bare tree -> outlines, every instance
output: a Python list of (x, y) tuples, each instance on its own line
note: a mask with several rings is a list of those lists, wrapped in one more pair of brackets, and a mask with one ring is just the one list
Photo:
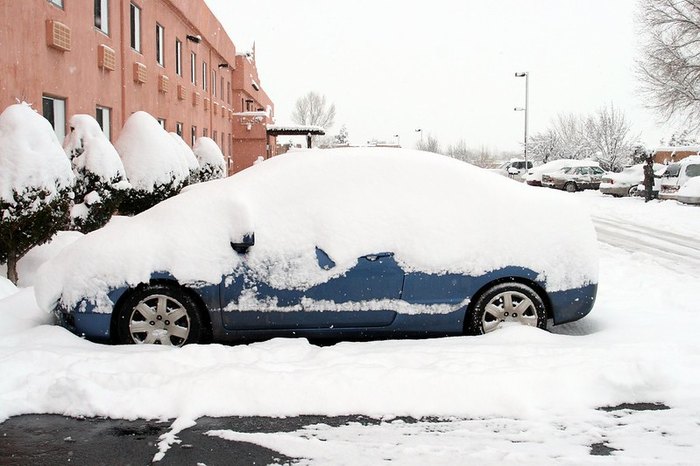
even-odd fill
[(416, 148), (419, 150), (441, 154), (442, 153), (439, 141), (432, 134), (428, 134), (425, 140), (419, 140), (416, 144)]
[(694, 130), (700, 127), (700, 0), (642, 0), (639, 22), (646, 38), (641, 58), (637, 61), (637, 72), (642, 85), (642, 92), (648, 99), (648, 105), (662, 113), (666, 118), (679, 117)]
[(449, 156), (456, 159), (467, 162), (470, 162), (473, 157), (473, 152), (467, 147), (466, 142), (461, 138), (456, 144), (452, 144), (448, 146), (446, 153)]
[(296, 100), (295, 109), (291, 118), (296, 123), (302, 125), (318, 126), (325, 129), (329, 129), (333, 126), (336, 112), (335, 104), (328, 104), (325, 95), (321, 95), (312, 91)]
[(594, 115), (588, 117), (585, 122), (583, 134), (585, 146), (593, 153), (603, 169), (619, 171), (629, 161), (633, 150), (630, 138), (630, 125), (623, 112), (610, 105), (599, 109)]

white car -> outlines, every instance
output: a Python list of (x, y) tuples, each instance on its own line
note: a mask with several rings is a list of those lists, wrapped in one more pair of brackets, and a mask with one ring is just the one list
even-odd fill
[(508, 161), (503, 163), (497, 168), (491, 170), (504, 176), (510, 177), (519, 181), (522, 181), (525, 172), (533, 167), (533, 163), (532, 160), (516, 159), (512, 159)]
[(562, 159), (558, 159), (530, 169), (524, 177), (525, 182), (529, 185), (534, 186), (542, 186), (542, 176), (546, 174), (550, 174), (568, 167), (585, 166), (598, 166), (597, 162), (590, 160)]
[(688, 204), (700, 205), (700, 176), (696, 176), (688, 180), (679, 190), (677, 194), (677, 201)]
[(675, 163), (669, 165), (661, 180), (661, 188), (659, 194), (659, 198), (665, 200), (676, 199), (680, 187), (687, 183), (689, 179), (700, 176), (700, 156), (690, 156)]
[[(618, 197), (633, 196), (639, 192), (643, 195), (644, 187), (643, 183), (644, 179), (644, 163), (624, 168), (620, 173), (607, 173), (602, 179), (599, 189), (603, 194), (607, 194)], [(653, 169), (655, 176), (659, 177), (666, 171), (666, 165), (655, 163)], [(658, 194), (660, 183), (655, 177), (655, 190)]]

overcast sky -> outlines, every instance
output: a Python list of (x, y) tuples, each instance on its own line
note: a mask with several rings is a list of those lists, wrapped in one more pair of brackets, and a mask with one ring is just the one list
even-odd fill
[(419, 136), (415, 129), (436, 135), (444, 147), (463, 138), (469, 146), (518, 151), (523, 138), (523, 113), (512, 110), (524, 104), (524, 79), (513, 77), (516, 71), (530, 72), (530, 135), (545, 129), (557, 113), (589, 113), (610, 102), (624, 111), (641, 141), (652, 146), (676, 129), (661, 122), (655, 113), (644, 108), (633, 69), (639, 47), (635, 17), (637, 0), (431, 0), (416, 2), (401, 0), (269, 0), (263, 1), (205, 0), (229, 33), (239, 51), (249, 50), (255, 40), (261, 84), (274, 102), (278, 123), (289, 122), (296, 98), (312, 90), (325, 94), (337, 107), (336, 125), (328, 132), (333, 135), (345, 123), (352, 143), (363, 143), (373, 138), (390, 141), (399, 133), (403, 147), (413, 147)]

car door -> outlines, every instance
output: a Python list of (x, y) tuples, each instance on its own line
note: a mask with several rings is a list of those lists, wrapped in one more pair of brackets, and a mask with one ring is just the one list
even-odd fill
[(589, 168), (591, 179), (591, 187), (593, 188), (597, 188), (600, 184), (602, 182), (602, 178), (605, 173), (601, 168), (597, 167), (591, 167)]
[[(325, 282), (307, 289), (278, 289), (260, 280), (257, 275), (247, 267), (245, 259), (237, 272), (223, 282), (220, 293), (223, 308), (222, 319), (224, 327), (230, 330), (277, 330), (324, 329), (389, 325), (397, 315), (394, 309), (401, 295), (404, 273), (390, 253), (379, 253), (360, 257), (354, 267)], [(332, 259), (320, 248), (316, 248), (317, 267), (331, 271), (336, 266)]]
[(578, 186), (583, 189), (590, 188), (592, 184), (591, 182), (591, 178), (590, 174), (589, 167), (579, 167), (576, 171), (576, 175), (575, 180)]

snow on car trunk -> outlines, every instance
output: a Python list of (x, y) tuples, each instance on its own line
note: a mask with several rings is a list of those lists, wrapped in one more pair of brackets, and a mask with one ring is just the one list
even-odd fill
[[(149, 281), (152, 272), (167, 271), (182, 283), (218, 283), (223, 275), (231, 273), (242, 259), (229, 246), (248, 233), (255, 233), (256, 243), (247, 254), (247, 263), (266, 281), (275, 287), (303, 289), (347, 272), (362, 255), (391, 251), (406, 270), (438, 274), (451, 272), (477, 275), (507, 266), (521, 266), (539, 273), (550, 291), (574, 288), (597, 282), (596, 237), (589, 216), (581, 206), (553, 191), (532, 189), (451, 158), (416, 151), (366, 148), (360, 149), (317, 150), (283, 155), (256, 165), (232, 177), (186, 188), (183, 193), (133, 218), (110, 225), (75, 242), (42, 269), (37, 294), (42, 307), (49, 310), (59, 297), (67, 305), (75, 304), (82, 296), (104, 304), (109, 288)], [(317, 265), (316, 247), (323, 249), (337, 265), (328, 271)]]

